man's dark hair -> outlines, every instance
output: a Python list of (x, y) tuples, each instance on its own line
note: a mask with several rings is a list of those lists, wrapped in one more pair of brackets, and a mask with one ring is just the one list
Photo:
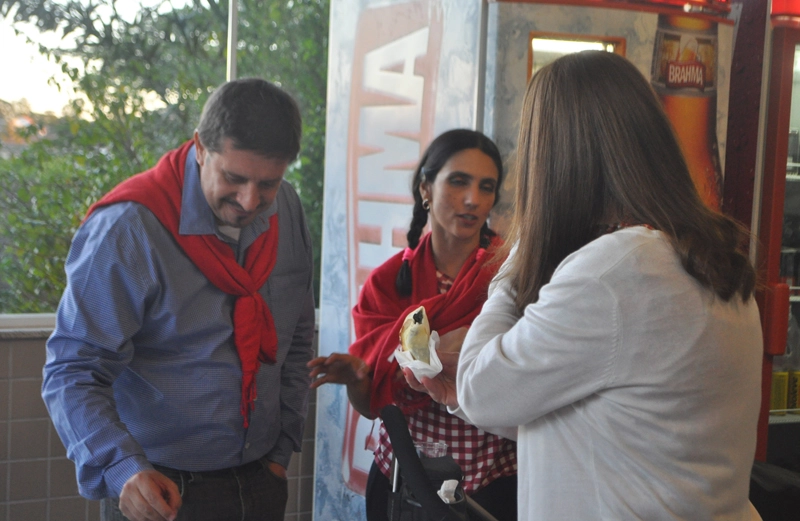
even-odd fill
[(205, 104), (197, 130), (202, 144), (210, 151), (217, 153), (222, 151), (224, 138), (229, 138), (234, 149), (252, 151), (266, 157), (282, 159), (291, 162), (297, 157), (300, 148), (301, 130), (301, 117), (296, 102), (287, 92), (267, 81), (257, 78), (245, 78), (224, 83), (214, 91)]

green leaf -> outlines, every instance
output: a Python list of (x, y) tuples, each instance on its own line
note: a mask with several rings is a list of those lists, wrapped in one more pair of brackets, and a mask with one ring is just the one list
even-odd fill
[[(160, 12), (155, 8), (142, 8), (134, 20), (120, 19), (111, 8), (113, 0), (80, 1), (0, 0), (0, 16), (7, 18), (16, 7), (12, 26), (30, 22), (42, 31), (71, 36), (54, 47), (41, 47), (42, 54), (51, 54), (74, 82), (77, 95), (63, 118), (37, 122), (36, 128), (48, 128), (47, 140), (38, 138), (37, 131), (28, 132), (28, 147), (19, 155), (0, 159), (0, 219), (7, 224), (0, 229), (0, 313), (49, 312), (55, 310), (65, 284), (63, 266), (72, 236), (89, 206), (120, 181), (155, 164), (166, 151), (178, 146), (191, 136), (209, 93), (225, 79), (227, 27), (227, 4), (216, 0), (195, 0), (177, 9)], [(318, 297), (320, 260), (329, 0), (239, 0), (239, 34), (242, 47), (237, 54), (239, 77), (260, 76), (279, 83), (296, 98), (303, 117), (303, 139), (301, 155), (286, 177), (296, 187), (307, 214), (314, 248)], [(69, 65), (76, 58), (85, 68)], [(149, 99), (159, 99), (160, 105), (154, 108)]]

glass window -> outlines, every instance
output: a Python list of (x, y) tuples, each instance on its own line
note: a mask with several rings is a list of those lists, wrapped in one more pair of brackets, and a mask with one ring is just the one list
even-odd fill
[(529, 59), (529, 78), (543, 66), (564, 55), (587, 50), (603, 50), (616, 53), (625, 56), (625, 39), (616, 37), (577, 35), (541, 32), (530, 32)]
[(786, 178), (780, 268), (781, 279), (790, 287), (790, 305), (789, 326), (785, 356), (774, 356), (773, 363), (771, 407), (772, 414), (770, 422), (800, 421), (800, 416), (794, 415), (785, 416), (787, 411), (794, 412), (800, 411), (797, 392), (800, 387), (800, 331), (800, 154), (798, 139), (800, 132), (800, 75), (800, 45), (796, 45), (795, 49), (786, 164)]

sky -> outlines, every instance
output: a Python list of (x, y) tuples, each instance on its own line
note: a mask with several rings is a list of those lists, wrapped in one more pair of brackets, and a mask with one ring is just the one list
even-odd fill
[[(67, 80), (59, 66), (39, 53), (36, 45), (26, 43), (24, 36), (16, 36), (9, 20), (0, 18), (0, 49), (4, 49), (0, 56), (0, 100), (11, 102), (18, 101), (24, 98), (30, 103), (33, 112), (42, 113), (51, 111), (58, 115), (70, 99), (71, 89), (61, 92), (47, 81), (54, 75), (63, 80)], [(57, 42), (57, 37), (51, 36), (45, 43)], [(31, 35), (39, 35), (35, 29), (28, 29)]]
[[(39, 53), (37, 45), (28, 43), (24, 35), (15, 35), (10, 16), (6, 18), (0, 18), (0, 91), (0, 100), (11, 102), (27, 99), (34, 113), (44, 113), (51, 111), (59, 116), (63, 108), (73, 96), (67, 77), (62, 73), (59, 66)], [(42, 35), (33, 25), (17, 24), (18, 28), (37, 41), (52, 47), (58, 46), (59, 36), (51, 32)], [(156, 5), (163, 2), (159, 0), (140, 0), (136, 1), (118, 2), (117, 7), (119, 13), (126, 19), (132, 19), (138, 11), (138, 5)], [(183, 6), (189, 0), (173, 0), (164, 4), (164, 9)], [(54, 76), (59, 79), (65, 89), (61, 91), (48, 80)]]

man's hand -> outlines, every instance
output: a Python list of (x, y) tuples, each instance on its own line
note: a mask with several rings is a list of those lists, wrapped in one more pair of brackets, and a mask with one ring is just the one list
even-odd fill
[(307, 366), (312, 369), (309, 376), (312, 378), (311, 389), (316, 388), (326, 383), (344, 384), (349, 386), (362, 381), (369, 375), (370, 368), (362, 359), (348, 354), (335, 353), (327, 357), (319, 357), (308, 362)]
[(285, 467), (276, 462), (268, 461), (267, 466), (270, 472), (282, 479), (287, 480), (287, 471)]
[(146, 470), (133, 475), (124, 485), (120, 495), (119, 509), (130, 521), (174, 521), (182, 502), (177, 485), (167, 477), (155, 470)]
[(412, 389), (429, 394), (434, 401), (441, 403), (453, 409), (458, 408), (458, 403), (456, 389), (456, 376), (459, 354), (458, 352), (442, 352), (436, 351), (443, 366), (442, 372), (433, 378), (422, 377), (422, 381), (417, 380), (412, 371), (408, 368), (403, 369), (403, 373), (408, 384)]

